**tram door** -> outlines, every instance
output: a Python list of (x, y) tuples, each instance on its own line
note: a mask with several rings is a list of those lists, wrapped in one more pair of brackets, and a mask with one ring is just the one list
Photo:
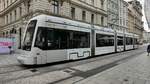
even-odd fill
[(67, 33), (63, 30), (51, 29), (47, 29), (46, 33), (47, 32), (46, 38), (47, 36), (47, 62), (53, 62), (67, 60), (67, 49), (66, 51), (67, 43)]

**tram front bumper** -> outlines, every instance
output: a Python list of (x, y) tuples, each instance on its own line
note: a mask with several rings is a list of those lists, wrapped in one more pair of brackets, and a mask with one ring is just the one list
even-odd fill
[(35, 65), (35, 62), (34, 57), (21, 56), (18, 56), (17, 58), (18, 62), (22, 63), (20, 64), (29, 65)]

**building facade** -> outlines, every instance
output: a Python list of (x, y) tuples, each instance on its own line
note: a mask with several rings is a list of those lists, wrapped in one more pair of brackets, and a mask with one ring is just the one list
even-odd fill
[(127, 33), (127, 25), (128, 11), (128, 3), (127, 2), (123, 0), (119, 0), (119, 24), (120, 28), (119, 29), (120, 31), (125, 33), (126, 31)]
[(149, 3), (150, 5), (150, 0), (145, 0), (144, 6), (144, 10), (146, 18), (148, 25), (149, 29), (150, 27), (150, 13), (149, 15), (150, 11), (150, 8)]
[(143, 14), (142, 13), (142, 6), (139, 1), (135, 0), (133, 0), (127, 3), (129, 4), (128, 8), (128, 32), (133, 33), (138, 35), (141, 43), (143, 42), (143, 32), (144, 30), (142, 18)]
[(25, 29), (26, 23), (27, 25), (28, 20), (35, 16), (42, 14), (44, 14), (61, 17), (66, 18), (77, 21), (93, 24), (100, 26), (107, 27), (107, 22), (108, 18), (107, 11), (107, 0), (0, 0), (0, 30), (1, 36), (6, 37), (8, 37), (14, 35), (16, 36), (18, 43), (18, 48), (21, 48), (23, 35)]
[(150, 43), (150, 32), (144, 31), (143, 34), (143, 42), (146, 43)]
[(119, 28), (119, 0), (108, 0), (107, 6), (108, 12), (108, 27), (114, 29), (114, 30), (118, 30)]
[(134, 31), (135, 27), (134, 29), (135, 25), (135, 21), (134, 17), (135, 17), (132, 11), (130, 10), (132, 9), (128, 9), (128, 25), (127, 23), (128, 27), (128, 30), (127, 31), (131, 33), (134, 32)]
[(127, 18), (128, 16), (127, 13), (128, 15), (127, 10), (128, 6), (127, 2), (126, 2), (123, 0), (108, 0), (108, 26), (113, 29), (117, 31), (124, 32), (126, 32), (127, 28)]

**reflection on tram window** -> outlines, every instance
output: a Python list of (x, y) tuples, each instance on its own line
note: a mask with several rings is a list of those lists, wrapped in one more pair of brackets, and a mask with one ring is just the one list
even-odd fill
[(38, 29), (38, 30), (35, 43), (35, 47), (37, 47), (41, 49), (46, 49), (46, 43), (45, 45), (46, 41), (45, 34), (45, 29), (39, 28)]
[[(64, 49), (82, 48), (89, 48), (90, 46), (90, 33), (84, 32), (75, 31), (65, 30), (59, 29), (45, 28), (39, 28), (37, 35), (35, 46), (41, 48), (41, 46), (39, 42), (39, 41), (43, 43), (44, 43), (43, 46), (45, 48), (48, 50)], [(40, 29), (46, 29), (42, 31), (45, 31), (43, 35), (42, 33), (43, 36), (41, 36), (41, 34)], [(46, 40), (43, 40), (44, 39)]]
[(119, 36), (117, 36), (117, 45), (122, 46), (123, 44), (123, 37)]
[(139, 44), (139, 43), (136, 37), (134, 40), (134, 44)]
[(90, 34), (85, 32), (84, 32), (70, 31), (69, 34), (69, 40), (68, 38), (69, 42), (69, 48), (86, 48), (90, 47)]
[(133, 45), (133, 39), (130, 37), (126, 37), (126, 45)]
[(114, 36), (112, 35), (108, 35), (96, 34), (96, 47), (100, 47), (109, 46), (114, 46)]
[(37, 21), (38, 20), (32, 20), (28, 25), (25, 36), (23, 44), (23, 50), (25, 50), (30, 51), (31, 49), (33, 39), (36, 25)]

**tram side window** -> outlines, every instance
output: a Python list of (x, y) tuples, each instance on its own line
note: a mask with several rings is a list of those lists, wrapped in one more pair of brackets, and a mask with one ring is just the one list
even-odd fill
[(43, 28), (38, 28), (37, 35), (36, 36), (35, 47), (37, 47), (43, 50), (47, 49), (46, 48), (46, 41), (45, 34), (46, 36), (45, 31), (45, 29)]
[(82, 32), (74, 31), (70, 31), (69, 34), (69, 48), (89, 48), (90, 46), (90, 33)]
[(129, 39), (130, 38), (126, 37), (126, 45), (129, 45)]
[(117, 45), (121, 46), (122, 44), (123, 46), (123, 37), (119, 36), (117, 38)]
[(49, 50), (62, 49), (67, 49), (67, 37), (68, 33), (66, 31), (62, 30), (51, 29), (47, 29), (47, 37), (46, 35), (47, 39), (47, 49)]
[(138, 39), (136, 39), (136, 44), (139, 44)]
[(67, 38), (68, 32), (64, 30), (54, 30), (54, 37), (55, 49), (67, 49)]
[(133, 43), (133, 39), (130, 37), (126, 37), (126, 45), (132, 45)]
[(90, 46), (90, 33), (81, 32), (75, 31), (66, 30), (58, 29), (52, 29), (48, 28), (47, 31), (47, 36), (46, 34), (47, 42), (47, 49), (50, 50), (62, 49), (66, 49), (81, 48), (89, 48)]
[(55, 45), (54, 38), (54, 30), (52, 29), (47, 29), (46, 34), (46, 38), (47, 42), (46, 45), (47, 43), (47, 48), (48, 50), (53, 49), (54, 49)]
[(133, 45), (133, 38), (130, 38), (130, 45)]
[(134, 44), (138, 44), (138, 41), (135, 37), (134, 42)]
[(126, 37), (126, 45), (132, 45), (132, 38), (128, 37)]
[(96, 34), (96, 47), (100, 47), (109, 46), (114, 46), (114, 36), (110, 35), (108, 35)]

